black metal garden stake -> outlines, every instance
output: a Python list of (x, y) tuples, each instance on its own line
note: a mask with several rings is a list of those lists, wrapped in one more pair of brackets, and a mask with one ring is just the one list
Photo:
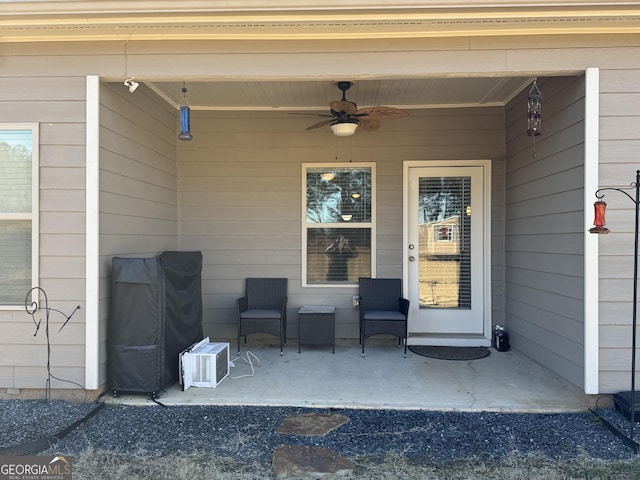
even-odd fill
[[(36, 321), (35, 315), (38, 310), (44, 310), (45, 316), (45, 331), (47, 346), (47, 376), (45, 392), (47, 400), (50, 400), (51, 384), (51, 379), (56, 378), (51, 372), (50, 357), (51, 359), (51, 349), (49, 329), (49, 316), (51, 311), (55, 311), (65, 317), (65, 321), (59, 329), (58, 333), (64, 328), (73, 315), (80, 307), (78, 304), (71, 314), (67, 315), (60, 311), (49, 307), (47, 293), (40, 287), (33, 287), (27, 294), (25, 300), (25, 309), (31, 316), (36, 328), (34, 335), (35, 338), (41, 325), (42, 319)], [(34, 292), (41, 292), (44, 298), (44, 309), (42, 309), (38, 302)], [(28, 299), (32, 297), (30, 302)]]

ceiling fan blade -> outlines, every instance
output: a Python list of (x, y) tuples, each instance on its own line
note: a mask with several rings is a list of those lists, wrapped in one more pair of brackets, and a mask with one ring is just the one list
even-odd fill
[(359, 118), (359, 124), (360, 128), (366, 131), (373, 131), (377, 130), (380, 126), (381, 121), (380, 117), (367, 115)]
[(322, 121), (311, 125), (306, 128), (305, 130), (310, 130), (322, 127), (330, 124), (336, 121), (335, 118), (330, 118), (332, 119)]
[(310, 113), (294, 112), (286, 112), (286, 114), (291, 115), (303, 116), (308, 117), (320, 117), (333, 118), (333, 116), (329, 114)]
[(355, 103), (348, 101), (330, 101), (330, 107), (333, 113), (334, 111), (337, 116), (343, 114), (350, 115), (355, 114), (357, 110), (357, 106)]
[(398, 109), (394, 107), (377, 106), (375, 107), (367, 107), (359, 109), (355, 114), (357, 116), (372, 116), (380, 118), (399, 118), (407, 116), (408, 112), (404, 110)]
[(306, 131), (335, 123), (341, 123), (345, 122), (354, 123), (358, 123), (363, 130), (370, 131), (376, 130), (380, 128), (381, 119), (388, 118), (400, 118), (408, 115), (407, 111), (393, 107), (377, 106), (358, 109), (356, 103), (346, 100), (346, 93), (352, 84), (352, 82), (337, 82), (338, 87), (342, 92), (342, 99), (338, 101), (330, 101), (330, 113), (335, 119), (319, 122), (307, 127)]

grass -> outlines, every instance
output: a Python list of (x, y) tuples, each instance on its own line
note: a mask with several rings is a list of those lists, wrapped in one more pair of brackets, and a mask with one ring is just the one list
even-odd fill
[[(524, 456), (513, 455), (502, 461), (493, 463), (474, 459), (446, 462), (432, 462), (415, 464), (402, 455), (389, 453), (383, 459), (363, 457), (354, 459), (355, 466), (353, 474), (339, 477), (348, 480), (442, 480), (568, 480), (572, 479), (595, 480), (630, 480), (640, 478), (640, 458), (624, 461), (603, 461), (584, 458), (562, 461), (557, 461), (535, 456)], [(270, 464), (241, 463), (229, 458), (203, 454), (174, 455), (156, 458), (140, 455), (123, 456), (114, 454), (89, 451), (73, 459), (73, 480), (96, 479), (109, 479), (145, 480), (151, 478), (158, 480), (268, 480), (276, 478)]]

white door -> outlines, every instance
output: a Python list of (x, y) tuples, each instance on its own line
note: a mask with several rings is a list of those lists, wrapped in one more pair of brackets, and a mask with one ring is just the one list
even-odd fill
[(409, 344), (488, 345), (490, 341), (490, 217), (489, 210), (490, 162), (441, 163), (427, 162), (406, 162), (405, 167), (405, 178), (407, 185), (405, 200), (405, 229), (406, 253), (405, 266), (407, 293), (411, 306), (409, 321)]

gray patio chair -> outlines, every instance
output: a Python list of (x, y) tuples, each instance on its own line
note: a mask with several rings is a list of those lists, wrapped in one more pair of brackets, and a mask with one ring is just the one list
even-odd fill
[(281, 356), (283, 352), (283, 346), (286, 342), (286, 328), (287, 278), (246, 278), (246, 295), (237, 300), (238, 342), (238, 352), (240, 352), (240, 338), (244, 337), (245, 345), (248, 334), (257, 333), (267, 333), (280, 337)]
[(364, 357), (365, 345), (365, 339), (373, 335), (386, 334), (397, 336), (400, 345), (404, 340), (404, 357), (407, 353), (407, 324), (409, 305), (409, 300), (402, 298), (401, 279), (383, 279), (359, 278), (359, 285), (360, 341), (362, 348), (362, 353)]

